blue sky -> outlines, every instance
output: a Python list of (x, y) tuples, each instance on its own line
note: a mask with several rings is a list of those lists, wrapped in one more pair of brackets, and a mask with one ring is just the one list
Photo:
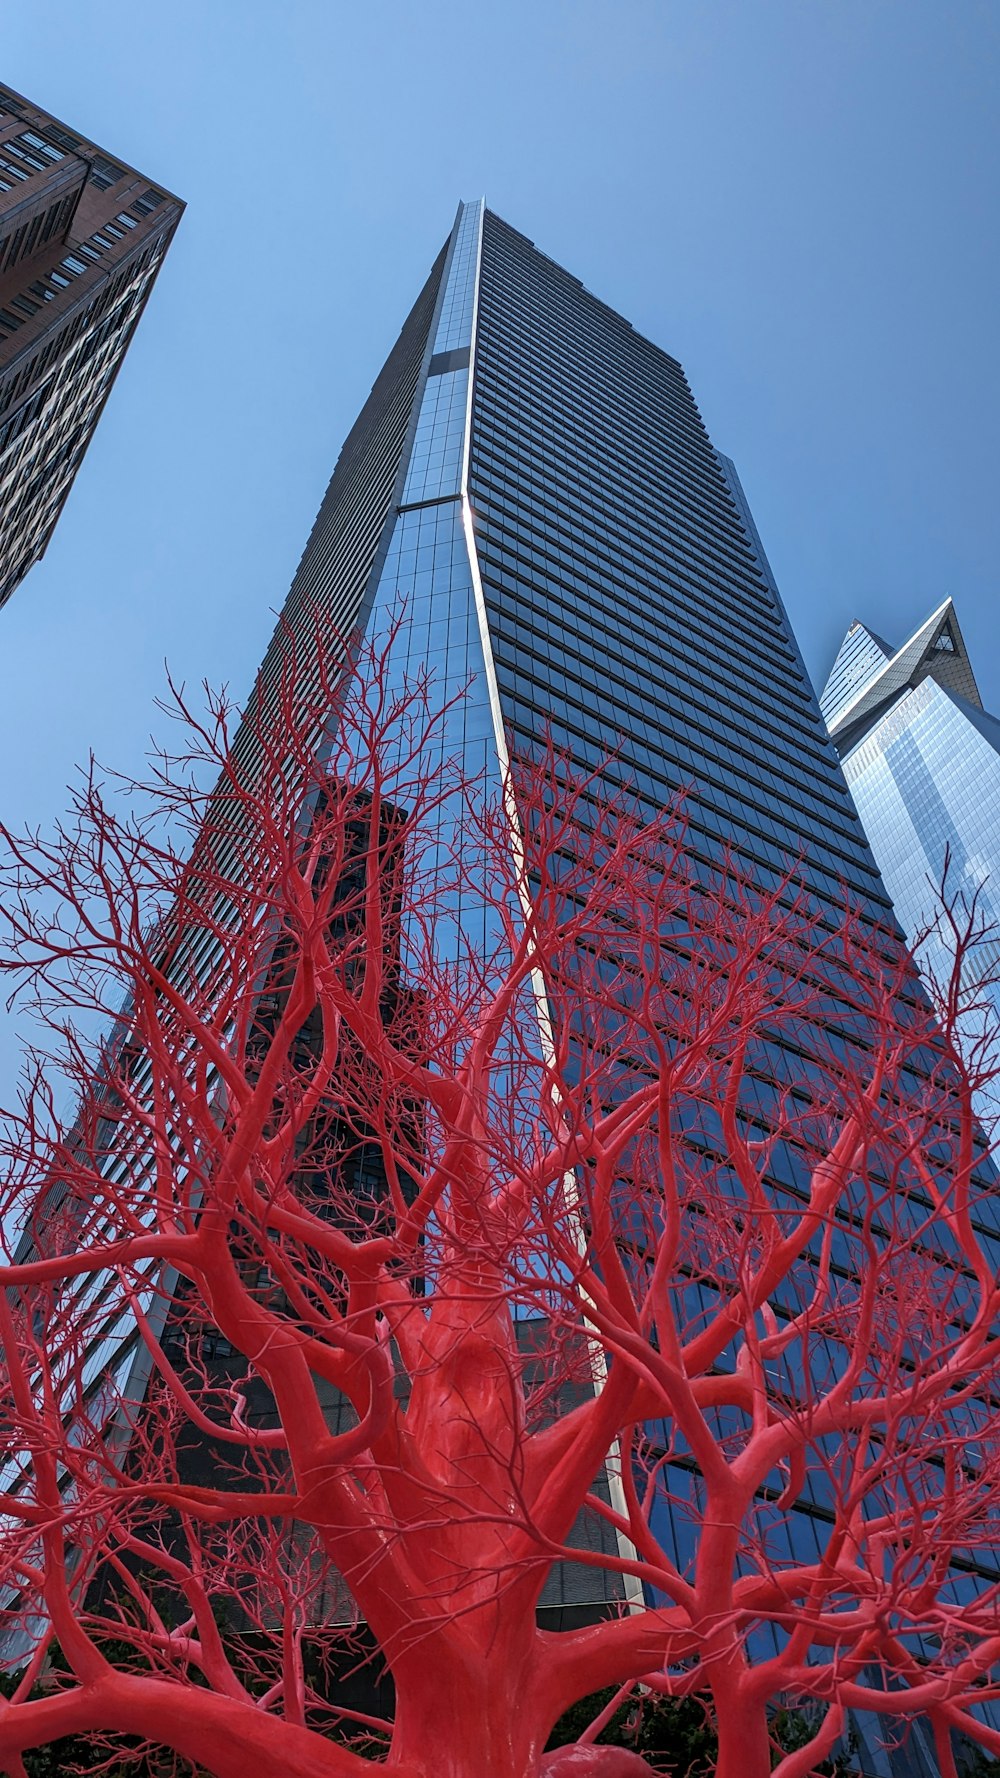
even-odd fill
[[(37, 0), (4, 11), (2, 78), (186, 198), (189, 208), (47, 555), (0, 615), (0, 798), (6, 819), (48, 823), (65, 807), (65, 783), (88, 751), (126, 770), (142, 757), (167, 661), (177, 677), (249, 687), (341, 444), (463, 197), (486, 193), (489, 204), (684, 363), (715, 444), (735, 458), (810, 670), (820, 683), (853, 615), (899, 642), (948, 592), (954, 595), (987, 704), (1000, 711), (998, 281), (1000, 8), (991, 0), (459, 0), (171, 0), (170, 6), (142, 0)], [(0, 1090), (11, 1077), (13, 1054), (0, 1043)]]

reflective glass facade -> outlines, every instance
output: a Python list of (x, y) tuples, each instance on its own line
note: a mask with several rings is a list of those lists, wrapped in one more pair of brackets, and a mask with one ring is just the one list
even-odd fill
[(881, 672), (891, 657), (893, 652), (882, 640), (859, 623), (854, 623), (839, 652), (827, 683), (820, 697), (820, 706), (824, 719), (828, 720), (861, 695)]
[[(934, 920), (938, 905), (936, 893), (948, 865), (947, 889), (970, 905), (974, 895), (984, 925), (994, 928), (992, 939), (976, 949), (967, 972), (970, 987), (1000, 960), (1000, 722), (984, 710), (950, 599), (895, 653), (857, 623), (849, 629), (820, 700), (832, 732), (841, 747), (846, 779), (900, 922), (910, 942), (916, 944)], [(919, 943), (918, 960), (930, 977), (947, 978), (951, 957), (944, 937), (932, 934)], [(974, 1041), (1000, 1013), (1000, 997), (992, 987), (982, 992), (982, 1007), (966, 1019), (969, 1038)], [(983, 1121), (994, 1123), (998, 1109), (995, 1092), (982, 1098)], [(855, 667), (862, 659), (868, 664), (863, 675)]]

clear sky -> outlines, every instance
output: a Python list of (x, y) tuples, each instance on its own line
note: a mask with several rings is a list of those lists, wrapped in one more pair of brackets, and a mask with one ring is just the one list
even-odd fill
[[(1000, 4), (992, 0), (285, 0), (36, 0), (3, 9), (0, 77), (186, 199), (189, 206), (47, 555), (0, 614), (0, 804), (7, 819), (47, 823), (65, 807), (65, 783), (88, 751), (126, 770), (141, 759), (167, 660), (176, 676), (249, 688), (340, 446), (452, 221), (458, 198), (478, 195), (684, 363), (714, 442), (735, 459), (810, 670), (820, 685), (852, 616), (899, 643), (946, 594), (953, 593), (987, 704), (1000, 713), (1000, 389), (998, 337), (1000, 246)], [(0, 1031), (0, 1104), (6, 1100), (15, 1061)]]

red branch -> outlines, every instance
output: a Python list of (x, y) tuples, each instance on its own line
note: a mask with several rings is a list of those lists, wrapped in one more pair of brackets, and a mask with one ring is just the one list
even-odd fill
[[(999, 1659), (996, 1215), (971, 1107), (982, 1080), (959, 1055), (960, 995), (949, 991), (937, 1026), (893, 937), (846, 903), (836, 918), (812, 902), (794, 871), (764, 887), (724, 856), (711, 871), (693, 860), (681, 806), (652, 814), (542, 743), (504, 785), (471, 784), (441, 759), (441, 716), (424, 684), (395, 695), (385, 662), (366, 660), (345, 692), (335, 651), (319, 643), (320, 679), (300, 671), (290, 639), (278, 704), (252, 703), (258, 775), (237, 766), (224, 702), (198, 717), (177, 697), (186, 738), (144, 784), (110, 785), (92, 768), (54, 837), (5, 835), (3, 969), (53, 1035), (7, 1121), (0, 1334), (6, 1383), (0, 1567), (8, 1663), (25, 1671), (0, 1715), (0, 1763), (62, 1734), (139, 1735), (224, 1778), (257, 1764), (301, 1778), (370, 1772), (350, 1738), (379, 1732), (377, 1717), (343, 1709), (317, 1663), (386, 1662), (396, 1690), (384, 1764), (403, 1778), (515, 1778), (642, 1769), (585, 1733), (573, 1761), (542, 1752), (560, 1712), (602, 1687), (704, 1695), (718, 1722), (720, 1778), (761, 1778), (772, 1769), (768, 1709), (791, 1698), (812, 1711), (813, 1740), (779, 1759), (780, 1778), (804, 1776), (837, 1745), (848, 1709), (930, 1720), (946, 1770), (954, 1734), (1000, 1749), (984, 1717)], [(601, 1622), (553, 1634), (537, 1614), (560, 1563), (597, 1578), (609, 1605)], [(951, 914), (957, 981), (974, 935)], [(70, 1083), (79, 1107), (70, 1126), (55, 1114)], [(323, 739), (333, 703), (343, 710), (336, 742)], [(113, 1032), (94, 1054), (95, 1019)]]

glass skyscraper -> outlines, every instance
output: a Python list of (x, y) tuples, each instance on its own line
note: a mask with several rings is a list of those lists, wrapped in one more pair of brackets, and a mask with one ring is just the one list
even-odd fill
[[(835, 900), (845, 882), (878, 919), (890, 909), (731, 461), (713, 450), (681, 366), (481, 203), (461, 205), (454, 229), (342, 453), (267, 656), (261, 697), (277, 679), (289, 636), (320, 612), (344, 635), (361, 625), (375, 638), (402, 598), (408, 607), (398, 664), (428, 664), (441, 694), (470, 686), (455, 719), (471, 766), (504, 757), (510, 745), (530, 747), (544, 721), (585, 766), (618, 747), (622, 774), (658, 805), (689, 784), (692, 844), (711, 858), (725, 842), (766, 875), (807, 854), (815, 893)], [(250, 762), (256, 725), (252, 710), (236, 751)]]
[[(985, 1042), (994, 1065), (1000, 1066), (1000, 1045), (990, 1040), (1000, 1009), (1000, 996), (990, 979), (1000, 961), (1000, 721), (985, 711), (952, 601), (948, 599), (896, 650), (859, 622), (851, 623), (819, 702), (840, 753), (847, 782), (899, 920), (926, 973), (937, 980), (947, 979), (952, 955), (946, 926), (930, 932), (939, 909), (938, 888), (967, 908), (975, 902), (985, 936), (967, 959), (966, 984), (977, 1001), (965, 1017), (968, 1043)], [(983, 1120), (994, 1124), (999, 1110), (996, 1087), (981, 1095)]]
[[(306, 678), (318, 620), (343, 638), (365, 631), (376, 643), (392, 634), (391, 675), (429, 669), (438, 703), (453, 697), (441, 742), (473, 778), (495, 782), (512, 749), (530, 751), (544, 726), (584, 769), (600, 766), (658, 808), (685, 790), (692, 852), (711, 865), (727, 846), (764, 884), (780, 882), (798, 860), (815, 901), (836, 918), (845, 888), (875, 926), (891, 922), (892, 910), (795, 641), (733, 463), (713, 449), (681, 366), (479, 201), (460, 205), (454, 226), (342, 452), (285, 604), (234, 750), (234, 766), (253, 780), (261, 768), (261, 718), (278, 707), (289, 650)], [(790, 1554), (815, 1562), (824, 1505), (818, 1497), (790, 1516)], [(913, 1740), (902, 1763), (873, 1745), (866, 1771), (925, 1773)], [(564, 1572), (559, 1607), (599, 1608), (609, 1600), (569, 1590), (598, 1571)], [(172, 968), (210, 972), (212, 933), (204, 931), (194, 955), (178, 947)], [(95, 1330), (91, 1375), (97, 1377), (120, 1325)], [(145, 1359), (133, 1334), (132, 1399), (142, 1393)], [(139, 1093), (148, 1063), (140, 1057), (132, 1079)], [(111, 1154), (109, 1168), (133, 1163)]]
[[(406, 601), (390, 664), (399, 675), (427, 666), (441, 702), (465, 690), (448, 717), (447, 750), (488, 783), (514, 748), (530, 752), (544, 726), (587, 769), (615, 757), (605, 768), (658, 807), (687, 788), (690, 845), (708, 863), (729, 845), (762, 882), (775, 881), (798, 859), (815, 899), (835, 916), (846, 888), (874, 925), (891, 924), (891, 907), (799, 652), (733, 463), (713, 449), (681, 365), (481, 203), (461, 205), (451, 237), (357, 428), (359, 438), (388, 437), (390, 413), (399, 449), (391, 492), (386, 453), (380, 452), (380, 522), (372, 512), (367, 582), (339, 564), (341, 525), (363, 504), (346, 480), (356, 458), (349, 443), (293, 586), (289, 614), (325, 604), (342, 632), (362, 625), (374, 641), (385, 640)], [(861, 1724), (867, 1772), (929, 1775), (919, 1731), (894, 1750)], [(822, 1547), (823, 1502), (815, 1495), (788, 1525), (790, 1552), (812, 1562)], [(659, 1524), (658, 1530), (684, 1566), (684, 1527)]]
[[(531, 751), (544, 725), (584, 769), (615, 757), (605, 769), (659, 808), (687, 788), (690, 846), (709, 864), (729, 845), (760, 880), (777, 882), (799, 858), (814, 896), (836, 915), (846, 886), (875, 925), (891, 921), (891, 906), (854, 808), (732, 461), (714, 450), (681, 366), (482, 203), (461, 204), (451, 235), (342, 454), (274, 638), (260, 695), (267, 700), (296, 630), (307, 639), (318, 609), (345, 635), (362, 627), (376, 644), (385, 643), (404, 609), (389, 660), (391, 679), (429, 668), (438, 704), (454, 697), (441, 746), (475, 779), (493, 786), (511, 750)], [(615, 1604), (594, 1570), (568, 1565), (557, 1572), (543, 1602), (563, 1618)], [(816, 1561), (823, 1503), (791, 1515), (791, 1550), (801, 1560)], [(900, 1765), (871, 1738), (868, 1771), (928, 1774), (914, 1736)], [(656, 1529), (685, 1566), (684, 1527), (661, 1522)], [(237, 747), (250, 766), (257, 735), (253, 710)]]

